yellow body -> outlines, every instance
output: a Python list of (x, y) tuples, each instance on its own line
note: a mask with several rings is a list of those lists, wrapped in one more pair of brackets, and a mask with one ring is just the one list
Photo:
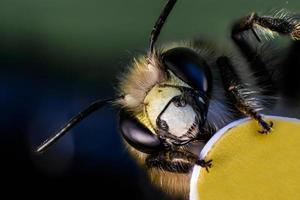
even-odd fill
[(274, 125), (273, 130), (270, 134), (266, 135), (257, 132), (260, 128), (254, 120), (245, 119), (234, 122), (218, 132), (204, 148), (201, 153), (201, 157), (207, 160), (212, 159), (213, 165), (208, 174), (202, 167), (195, 167), (193, 173), (190, 196), (192, 200), (290, 200), (300, 200), (300, 120), (287, 118), (271, 117), (266, 117), (267, 121), (273, 121)]

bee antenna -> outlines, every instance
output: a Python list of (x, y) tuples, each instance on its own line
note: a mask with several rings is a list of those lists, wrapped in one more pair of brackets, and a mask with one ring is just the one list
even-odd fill
[(158, 19), (157, 19), (155, 24), (151, 32), (150, 39), (149, 49), (148, 58), (152, 58), (151, 57), (153, 53), (154, 45), (157, 40), (163, 26), (167, 18), (174, 6), (177, 0), (168, 0)]
[(71, 119), (59, 130), (52, 136), (44, 141), (35, 151), (37, 153), (42, 153), (44, 152), (51, 146), (56, 142), (63, 136), (73, 127), (85, 118), (94, 112), (98, 110), (104, 106), (111, 103), (115, 102), (117, 100), (125, 98), (123, 94), (122, 96), (111, 98), (106, 99), (102, 100), (98, 100), (92, 103), (77, 115), (75, 116)]

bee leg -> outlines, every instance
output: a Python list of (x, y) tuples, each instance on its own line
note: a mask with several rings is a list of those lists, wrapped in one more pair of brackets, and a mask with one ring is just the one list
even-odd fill
[(258, 85), (262, 86), (266, 89), (263, 93), (267, 95), (272, 95), (276, 93), (279, 85), (275, 85), (274, 79), (262, 59), (262, 55), (257, 51), (258, 45), (246, 38), (243, 34), (244, 32), (251, 31), (257, 40), (258, 42), (262, 42), (261, 37), (269, 38), (273, 38), (277, 34), (285, 35), (289, 36), (292, 40), (300, 40), (300, 19), (299, 15), (289, 13), (283, 10), (281, 10), (272, 16), (259, 16), (254, 12), (245, 17), (241, 18), (233, 24), (231, 34), (232, 39), (249, 63), (251, 68), (254, 72), (256, 77), (258, 77)]
[(262, 131), (258, 131), (261, 133), (265, 134), (271, 132), (273, 124), (272, 122), (269, 123), (263, 120), (261, 115), (255, 110), (259, 109), (257, 108), (258, 102), (253, 101), (253, 94), (242, 82), (234, 70), (234, 68), (231, 63), (228, 57), (224, 56), (218, 58), (217, 63), (218, 67), (219, 67), (224, 87), (225, 90), (228, 96), (231, 100), (237, 109), (242, 113), (256, 120), (262, 128)]
[(233, 36), (242, 32), (246, 30), (251, 30), (259, 42), (261, 40), (259, 36), (256, 31), (256, 30), (265, 35), (266, 36), (270, 35), (269, 36), (273, 37), (276, 33), (289, 36), (294, 40), (300, 40), (300, 18), (295, 15), (291, 14), (287, 12), (282, 11), (278, 13), (273, 17), (271, 16), (264, 16), (260, 17), (255, 13), (254, 12), (247, 16), (241, 19), (234, 24), (232, 30), (232, 34)]
[(158, 152), (147, 157), (146, 162), (147, 167), (152, 168), (157, 168), (168, 171), (172, 172), (181, 173), (186, 173), (190, 172), (190, 171), (194, 165), (198, 165), (202, 167), (206, 168), (207, 172), (212, 165), (211, 162), (213, 161), (211, 160), (207, 161), (201, 160), (195, 155), (190, 152), (186, 151), (178, 150), (170, 150), (168, 151)]
[(253, 73), (257, 78), (257, 84), (266, 89), (262, 92), (266, 95), (273, 95), (277, 92), (277, 88), (272, 78), (272, 74), (269, 72), (268, 68), (262, 58), (262, 56), (257, 50), (257, 46), (254, 42), (250, 42), (248, 38), (242, 34), (246, 31), (251, 30), (252, 32), (259, 42), (261, 41), (253, 27), (254, 18), (255, 19), (257, 14), (253, 13), (241, 19), (234, 23), (231, 33), (231, 37), (233, 41), (244, 57), (245, 57), (249, 64), (250, 69), (255, 73)]

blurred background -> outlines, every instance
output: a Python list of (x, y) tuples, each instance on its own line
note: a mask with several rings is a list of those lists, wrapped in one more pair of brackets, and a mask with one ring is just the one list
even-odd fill
[[(46, 196), (61, 197), (94, 196), (101, 199), (104, 195), (110, 195), (112, 200), (122, 194), (122, 198), (139, 199), (168, 198), (163, 196), (149, 184), (143, 171), (138, 168), (124, 149), (117, 128), (117, 111), (112, 108), (106, 108), (92, 115), (77, 126), (45, 155), (36, 157), (31, 151), (41, 142), (92, 101), (113, 95), (118, 76), (130, 63), (134, 55), (145, 53), (151, 29), (165, 2), (164, 0), (109, 0), (5, 0), (1, 0), (0, 5), (0, 122), (1, 126), (0, 149), (1, 160), (0, 169), (1, 191), (13, 190), (10, 195), (18, 194), (20, 190), (27, 197), (43, 197), (37, 192), (41, 192)], [(158, 43), (182, 40), (199, 36), (213, 40), (222, 47), (230, 46), (229, 28), (232, 21), (253, 11), (265, 12), (273, 8), (284, 8), (300, 12), (300, 1), (272, 0), (231, 0), (227, 1), (213, 0), (179, 0), (162, 33)], [(116, 192), (111, 193), (112, 187)]]

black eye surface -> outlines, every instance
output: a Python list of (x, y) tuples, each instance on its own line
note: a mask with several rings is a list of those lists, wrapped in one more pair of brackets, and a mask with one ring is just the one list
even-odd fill
[(164, 146), (162, 142), (157, 135), (154, 134), (137, 120), (122, 110), (120, 113), (120, 117), (119, 126), (123, 137), (131, 146), (140, 151), (149, 154), (154, 153), (163, 149), (164, 149)]
[(179, 48), (174, 48), (167, 51), (162, 55), (164, 63), (168, 69), (172, 71), (175, 75), (195, 89), (200, 91), (209, 92), (211, 88), (211, 83), (212, 79), (211, 74), (209, 67), (203, 58), (202, 58), (193, 50), (188, 48), (178, 47)]

